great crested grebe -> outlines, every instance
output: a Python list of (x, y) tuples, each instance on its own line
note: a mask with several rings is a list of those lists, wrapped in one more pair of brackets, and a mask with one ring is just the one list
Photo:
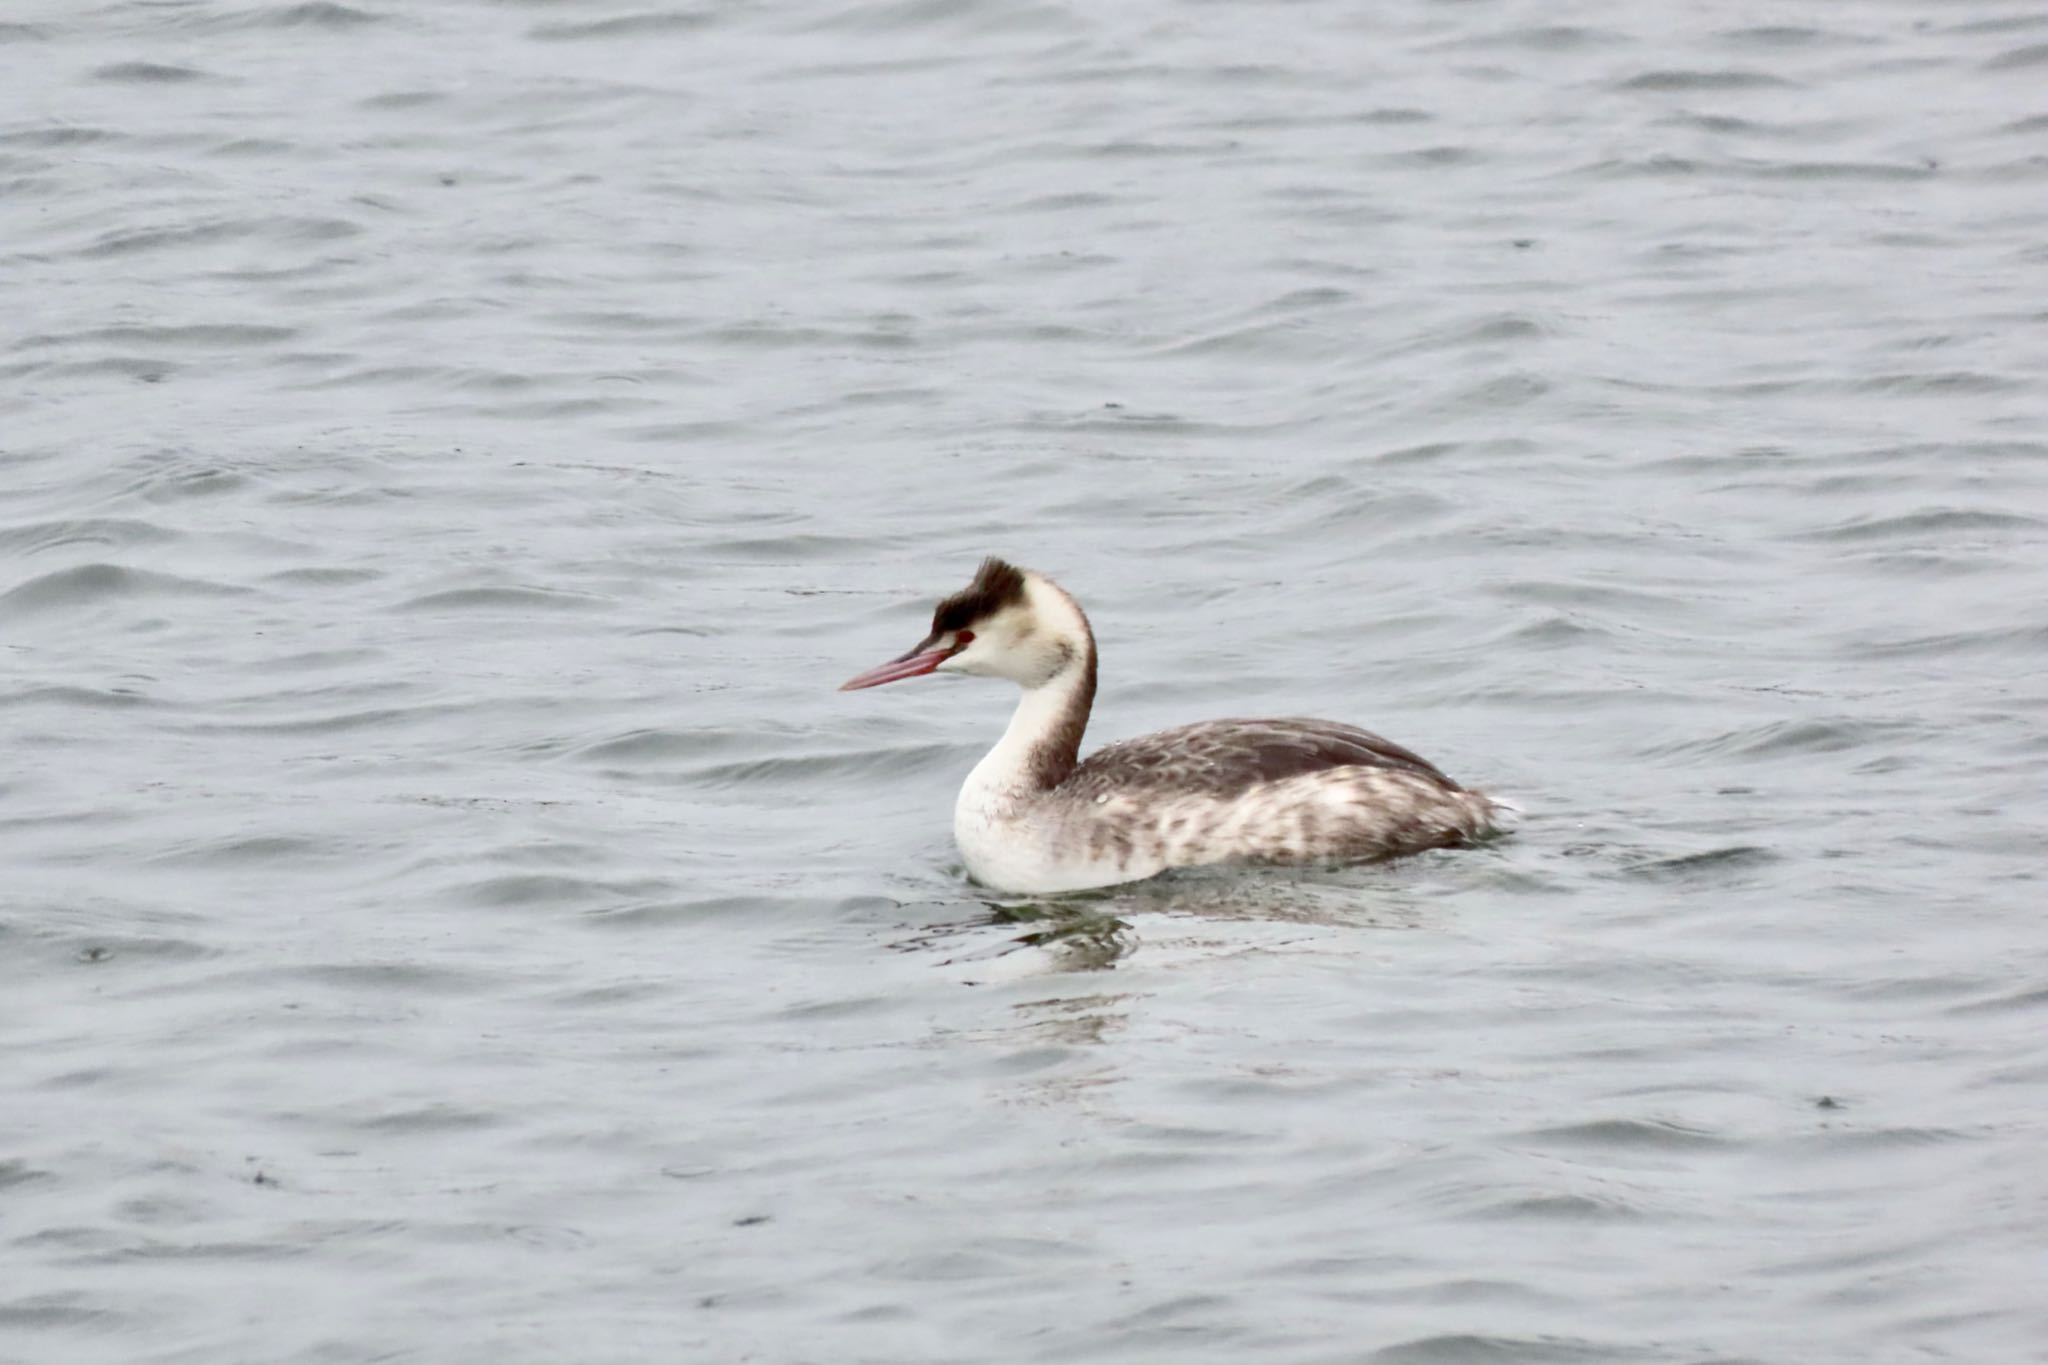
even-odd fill
[(968, 776), (955, 805), (955, 838), (970, 876), (993, 889), (1021, 893), (1057, 893), (1139, 880), (1170, 868), (1231, 863), (1278, 865), (1368, 861), (1470, 842), (1505, 831), (1511, 806), (1464, 788), (1410, 750), (1352, 726), (1312, 719), (1217, 719), (1114, 743), (1076, 761), (1097, 688), (1097, 650), (1087, 618), (1071, 596), (1044, 576), (989, 557), (966, 589), (938, 603), (929, 635), (906, 654), (851, 678), (840, 690), (856, 690), (937, 672), (1008, 678), (1024, 690), (1005, 734)]

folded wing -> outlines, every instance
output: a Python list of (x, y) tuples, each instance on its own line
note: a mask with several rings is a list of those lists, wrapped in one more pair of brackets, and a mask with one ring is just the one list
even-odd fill
[(1311, 772), (1348, 767), (1392, 769), (1427, 777), (1453, 792), (1462, 788), (1424, 758), (1387, 739), (1355, 727), (1313, 719), (1280, 718), (1260, 720), (1232, 719), (1198, 723), (1106, 746), (1081, 762), (1061, 786), (1082, 795), (1102, 791), (1165, 788), (1220, 797), (1235, 796), (1255, 786)]

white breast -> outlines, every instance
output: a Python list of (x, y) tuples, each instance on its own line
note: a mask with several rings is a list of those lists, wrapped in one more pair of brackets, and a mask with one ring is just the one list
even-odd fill
[(1044, 793), (1025, 793), (1010, 783), (1002, 765), (984, 759), (963, 785), (955, 806), (954, 837), (969, 876), (983, 885), (1026, 894), (1050, 894), (1110, 885), (1152, 876), (1170, 866), (1156, 839), (1118, 840), (1105, 834), (1140, 823), (1126, 798), (1089, 801), (1078, 807)]

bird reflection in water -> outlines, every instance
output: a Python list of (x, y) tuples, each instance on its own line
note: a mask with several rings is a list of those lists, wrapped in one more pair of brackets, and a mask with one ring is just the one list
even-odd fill
[[(938, 954), (937, 965), (956, 969), (984, 963), (994, 979), (1031, 975), (1111, 971), (1125, 966), (1144, 946), (1149, 966), (1171, 968), (1246, 953), (1357, 951), (1360, 931), (1412, 931), (1437, 921), (1428, 910), (1434, 893), (1423, 863), (1406, 878), (1390, 878), (1384, 869), (1339, 869), (1321, 873), (1244, 875), (1198, 869), (1171, 873), (1145, 884), (1046, 897), (1007, 897), (978, 888), (970, 901), (951, 900), (952, 919), (929, 919), (890, 946), (899, 951)], [(981, 914), (959, 914), (978, 901)]]
[(1025, 932), (1013, 936), (1008, 953), (1024, 947), (1042, 949), (1053, 955), (1057, 971), (1096, 971), (1109, 969), (1136, 949), (1139, 941), (1133, 928), (1124, 920), (1086, 903), (1052, 901), (1014, 904), (988, 903), (991, 924), (1007, 926), (1026, 926)]
[[(940, 965), (1004, 959), (1024, 950), (1035, 949), (1049, 957), (1042, 970), (1056, 972), (1107, 971), (1136, 950), (1140, 939), (1129, 923), (1100, 904), (1110, 898), (1074, 896), (1047, 900), (983, 901), (986, 915), (931, 925), (890, 945), (900, 951), (946, 950)], [(1002, 940), (992, 945), (986, 940), (988, 930), (1002, 931)]]

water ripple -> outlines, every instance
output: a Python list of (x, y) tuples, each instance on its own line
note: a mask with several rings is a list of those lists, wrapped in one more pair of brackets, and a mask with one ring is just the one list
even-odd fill
[(94, 563), (40, 575), (0, 594), (0, 615), (31, 615), (113, 604), (134, 600), (225, 597), (249, 595), (252, 590), (234, 585), (136, 569), (105, 563)]
[(94, 79), (109, 82), (143, 84), (179, 84), (213, 79), (209, 74), (197, 68), (140, 61), (130, 61), (111, 64), (97, 69), (92, 74)]
[[(39, 1360), (579, 1359), (599, 1318), (619, 1358), (906, 1360), (1085, 1357), (1098, 1362), (2025, 1359), (2044, 1336), (2015, 1267), (2038, 1260), (2044, 1016), (2038, 857), (2048, 743), (2048, 448), (2040, 14), (1968, 0), (1907, 20), (1878, 8), (1289, 6), (991, 0), (590, 1), (180, 0), (34, 8), (0, 24), (12, 109), (0, 142), (0, 717), (0, 1006), (22, 1103), (4, 1106), (8, 1345)], [(1371, 868), (1182, 874), (1085, 898), (999, 897), (970, 882), (949, 839), (953, 794), (1015, 701), (994, 681), (837, 695), (831, 684), (909, 640), (986, 552), (1050, 570), (1092, 613), (1103, 672), (1089, 743), (1248, 710), (1360, 721), (1531, 807), (1515, 839)], [(246, 1287), (230, 1311), (188, 1284), (227, 1267)]]

